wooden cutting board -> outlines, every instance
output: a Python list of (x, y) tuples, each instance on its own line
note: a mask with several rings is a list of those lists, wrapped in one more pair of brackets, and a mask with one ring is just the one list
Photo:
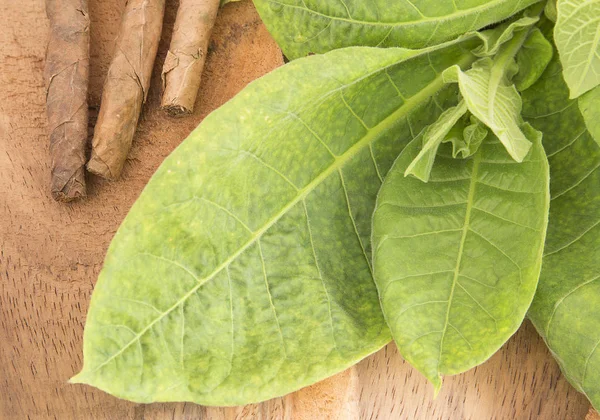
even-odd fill
[[(160, 89), (159, 70), (163, 63), (178, 2), (168, 0), (164, 32), (148, 102), (122, 180), (112, 183), (90, 178), (88, 199), (71, 205), (57, 204), (50, 197), (43, 72), (47, 27), (43, 0), (0, 0), (0, 123), (0, 419), (262, 419), (572, 419), (583, 420), (590, 404), (570, 387), (529, 323), (489, 362), (465, 374), (447, 378), (438, 399), (432, 400), (432, 389), (421, 376), (402, 360), (392, 344), (338, 376), (295, 393), (261, 404), (235, 408), (207, 408), (188, 403), (139, 405), (119, 400), (89, 387), (65, 383), (82, 365), (81, 345), (84, 321), (92, 289), (100, 269), (107, 246), (122, 219), (157, 166), (206, 115), (233, 96), (249, 82), (283, 63), (281, 53), (267, 32), (249, 0), (228, 5), (222, 10), (215, 30), (196, 113), (187, 119), (171, 120), (158, 111)], [(89, 0), (92, 20), (90, 103), (94, 121), (119, 22), (126, 0)]]

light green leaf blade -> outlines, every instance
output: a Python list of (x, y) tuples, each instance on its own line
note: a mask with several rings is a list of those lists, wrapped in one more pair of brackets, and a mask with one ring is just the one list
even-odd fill
[(313, 53), (322, 53), (336, 49), (351, 46), (365, 46), (419, 48), (431, 46), (457, 37), (467, 32), (482, 28), (492, 23), (502, 21), (539, 0), (458, 0), (450, 1), (428, 0), (354, 0), (254, 0), (257, 10), (268, 29), (289, 59), (295, 59)]
[(516, 59), (518, 71), (513, 80), (518, 91), (524, 91), (534, 84), (541, 76), (550, 62), (553, 56), (553, 48), (551, 43), (549, 42), (538, 28), (533, 28), (524, 44), (517, 54)]
[(554, 32), (554, 38), (561, 60), (565, 80), (570, 90), (570, 98), (576, 98), (600, 84), (600, 0), (557, 0), (557, 7), (558, 15)]
[(438, 102), (443, 106), (455, 104), (458, 89), (444, 85), (440, 72), (457, 61), (468, 67), (473, 58), (467, 51), (476, 46), (473, 39), (422, 52), (397, 49), (351, 48), (292, 62), (249, 85), (227, 104), (210, 115), (162, 164), (130, 211), (111, 244), (91, 302), (84, 335), (84, 369), (71, 381), (89, 384), (122, 398), (138, 402), (165, 401), (191, 401), (206, 405), (230, 406), (256, 402), (280, 396), (342, 371), (386, 344), (391, 338), (383, 318), (370, 267), (371, 217), (380, 183), (394, 159), (412, 137), (439, 116)]
[(600, 145), (600, 85), (578, 98), (578, 103), (579, 109), (582, 115), (588, 131), (597, 143)]
[(527, 137), (520, 127), (522, 102), (521, 98), (514, 85), (510, 83), (502, 63), (487, 57), (476, 62), (470, 70), (464, 72), (456, 66), (448, 69), (444, 74), (445, 80), (449, 82), (458, 82), (461, 94), (466, 102), (470, 112), (492, 130), (504, 145), (510, 156), (518, 162), (523, 160), (531, 148), (531, 139)]
[(437, 391), (441, 386), (442, 376), (461, 373), (487, 360), (518, 329), (533, 298), (540, 270), (548, 207), (548, 166), (538, 135), (531, 151), (523, 163), (517, 164), (507, 156), (501, 143), (493, 137), (485, 142), (472, 158), (456, 159), (438, 154), (429, 183), (424, 184), (413, 178), (402, 176), (404, 169), (418, 152), (418, 145), (414, 141), (404, 150), (388, 174), (378, 196), (373, 225), (374, 273), (385, 317), (401, 355), (431, 381)]
[(487, 128), (477, 119), (471, 115), (470, 118), (470, 122), (467, 126), (465, 120), (458, 123), (449, 133), (444, 140), (444, 143), (452, 143), (452, 156), (455, 158), (466, 158), (475, 154), (488, 134)]
[(241, 1), (239, 0), (220, 0), (220, 5), (221, 7), (228, 3)]
[(436, 122), (426, 128), (419, 137), (421, 137), (422, 147), (419, 153), (409, 165), (405, 171), (405, 176), (412, 175), (424, 182), (428, 181), (438, 148), (447, 135), (460, 118), (464, 116), (467, 111), (466, 103), (462, 101), (456, 106), (448, 109), (442, 113)]
[(569, 100), (569, 90), (562, 77), (560, 65), (556, 56), (541, 79), (523, 94), (524, 102), (524, 114), (535, 127), (543, 132), (543, 139), (551, 169), (551, 193), (550, 218), (543, 267), (538, 288), (529, 316), (549, 347), (568, 380), (589, 398), (596, 409), (600, 408), (600, 148), (587, 128), (575, 100)]

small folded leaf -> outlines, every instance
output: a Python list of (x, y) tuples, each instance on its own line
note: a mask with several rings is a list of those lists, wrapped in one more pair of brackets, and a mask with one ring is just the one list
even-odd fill
[(470, 116), (470, 124), (466, 125), (465, 119), (456, 124), (448, 134), (442, 143), (452, 143), (452, 156), (456, 158), (460, 157), (464, 159), (475, 154), (488, 134), (487, 128), (477, 119), (473, 116)]
[(570, 99), (576, 98), (600, 84), (600, 0), (557, 0), (557, 7), (558, 15), (554, 32), (554, 38), (561, 60), (565, 80), (570, 90)]
[(372, 276), (370, 250), (371, 217), (381, 182), (396, 156), (412, 138), (411, 132), (432, 123), (440, 113), (436, 103), (444, 107), (455, 104), (458, 89), (444, 84), (440, 73), (455, 62), (467, 66), (475, 59), (471, 54), (475, 38), (421, 51), (399, 49), (349, 48), (292, 62), (250, 84), (233, 99), (204, 119), (200, 126), (165, 160), (132, 208), (112, 241), (92, 298), (85, 329), (83, 370), (71, 381), (93, 385), (116, 396), (138, 402), (167, 401), (192, 401), (206, 405), (230, 406), (257, 402), (283, 395), (342, 371), (386, 344), (390, 339)]
[(588, 132), (600, 146), (600, 85), (578, 98), (578, 106), (586, 125)]
[(521, 129), (521, 109), (522, 105), (521, 98), (514, 85), (509, 82), (510, 73), (514, 71), (511, 66), (486, 57), (477, 61), (470, 70), (464, 72), (456, 65), (444, 72), (444, 80), (448, 82), (458, 82), (460, 90), (470, 112), (492, 130), (504, 145), (509, 154), (518, 162), (522, 162), (531, 147), (531, 141)]
[(600, 145), (596, 142), (574, 100), (569, 100), (569, 90), (563, 79), (559, 59), (555, 57), (540, 80), (523, 94), (524, 104), (524, 113), (535, 127), (543, 132), (544, 146), (548, 154), (551, 174), (551, 197), (550, 216), (542, 272), (534, 301), (528, 315), (558, 362), (565, 376), (575, 388), (586, 395), (596, 409), (600, 409)]
[(557, 21), (557, 3), (556, 5), (557, 0), (548, 0), (545, 7), (544, 12), (545, 15), (550, 21), (555, 22)]
[(443, 113), (441, 115), (436, 122), (426, 128), (419, 136), (422, 140), (422, 148), (419, 153), (406, 169), (405, 176), (412, 175), (425, 182), (428, 181), (438, 148), (439, 146), (455, 124), (464, 116), (467, 111), (466, 103), (462, 101), (456, 106), (450, 108)]
[(482, 39), (483, 45), (475, 50), (474, 49), (474, 54), (480, 57), (486, 57), (496, 55), (502, 45), (511, 40), (516, 32), (523, 30), (527, 30), (539, 21), (539, 17), (535, 16), (535, 17), (526, 16), (511, 23), (507, 23), (496, 28), (480, 32), (478, 32), (478, 36)]
[(517, 54), (516, 59), (518, 69), (518, 73), (514, 76), (513, 80), (518, 91), (524, 91), (536, 82), (541, 76), (552, 59), (553, 53), (553, 49), (552, 45), (544, 36), (538, 28), (533, 28), (524, 44)]
[(343, 47), (358, 46), (421, 48), (435, 45), (508, 18), (540, 0), (421, 0), (417, 2), (409, 0), (355, 0), (351, 1), (329, 0), (254, 0), (255, 5), (264, 23), (287, 57), (291, 60), (314, 53), (322, 53)]
[(373, 220), (374, 275), (385, 317), (402, 356), (430, 380), (438, 391), (441, 385), (442, 376), (461, 373), (483, 362), (496, 352), (520, 326), (533, 297), (539, 276), (548, 212), (548, 166), (539, 135), (527, 124), (524, 128), (535, 139), (531, 152), (521, 164), (516, 164), (507, 156), (501, 143), (494, 136), (489, 136), (472, 158), (456, 159), (438, 154), (429, 183), (425, 184), (414, 178), (403, 176), (404, 169), (419, 152), (418, 138), (407, 146), (389, 172), (379, 193)]

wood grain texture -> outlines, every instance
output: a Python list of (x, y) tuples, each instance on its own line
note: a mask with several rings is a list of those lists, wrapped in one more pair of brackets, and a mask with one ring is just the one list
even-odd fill
[[(483, 366), (460, 376), (447, 378), (439, 398), (432, 400), (431, 386), (400, 357), (392, 344), (342, 374), (300, 392), (261, 404), (235, 408), (208, 408), (185, 403), (140, 405), (119, 400), (94, 389), (65, 382), (82, 367), (82, 332), (89, 299), (108, 244), (122, 219), (157, 166), (203, 118), (254, 79), (282, 63), (281, 55), (248, 0), (225, 6), (217, 20), (195, 113), (188, 118), (174, 121), (160, 112), (160, 69), (164, 61), (175, 16), (176, 1), (167, 1), (165, 27), (148, 99), (122, 179), (114, 184), (90, 176), (87, 200), (67, 205), (53, 202), (48, 191), (50, 160), (47, 147), (43, 66), (48, 27), (44, 11), (44, 0), (0, 0), (0, 14), (4, 21), (0, 33), (0, 419), (122, 419), (126, 420), (199, 419), (233, 420), (326, 419), (583, 419), (590, 405), (568, 385), (532, 327), (528, 324), (495, 356)], [(93, 123), (125, 0), (90, 0), (91, 26), (90, 104)]]

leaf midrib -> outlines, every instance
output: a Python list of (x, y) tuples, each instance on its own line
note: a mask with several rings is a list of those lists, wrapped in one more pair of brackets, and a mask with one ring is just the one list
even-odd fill
[[(479, 15), (483, 12), (489, 10), (498, 5), (506, 2), (506, 0), (496, 0), (471, 8), (440, 17), (425, 17), (419, 20), (395, 22), (383, 22), (367, 21), (328, 15), (307, 7), (292, 5), (275, 0), (268, 0), (269, 3), (273, 3), (288, 8), (301, 10), (330, 20), (362, 25), (388, 27), (413, 26), (421, 24), (425, 22), (435, 22), (437, 23), (459, 19), (472, 14)], [(521, 1), (518, 2), (515, 13), (521, 5)]]
[(466, 238), (468, 234), (471, 215), (473, 207), (478, 174), (481, 157), (481, 149), (474, 156), (468, 195), (467, 198), (465, 216), (456, 264), (454, 271), (452, 286), (448, 300), (447, 310), (444, 325), (440, 342), (440, 350), (439, 354), (437, 372), (439, 377), (441, 375), (440, 366), (443, 353), (443, 344), (448, 325), (450, 324), (449, 319), (455, 288), (458, 282)]
[[(357, 142), (343, 154), (337, 157), (330, 166), (306, 186), (298, 190), (297, 195), (262, 227), (254, 232), (247, 242), (203, 279), (199, 279), (193, 272), (186, 270), (199, 283), (174, 304), (151, 322), (117, 352), (93, 369), (90, 373), (96, 372), (116, 358), (137, 341), (157, 323), (183, 303), (207, 282), (233, 262), (260, 238), (267, 231), (275, 224), (297, 204), (303, 200), (319, 185), (328, 177), (340, 169), (363, 149), (373, 143), (398, 121), (404, 117), (427, 99), (439, 91), (445, 85), (440, 73), (432, 82), (419, 92), (408, 99), (395, 111), (367, 132), (363, 138)], [(77, 383), (77, 378), (85, 374), (82, 372), (70, 380)], [(180, 265), (173, 261), (178, 266)]]

